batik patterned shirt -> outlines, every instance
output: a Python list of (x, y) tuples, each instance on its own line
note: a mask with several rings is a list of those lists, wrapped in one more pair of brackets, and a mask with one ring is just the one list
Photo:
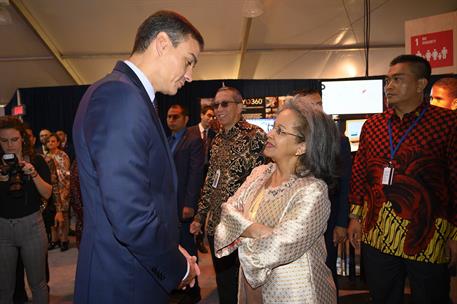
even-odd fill
[(265, 158), (263, 155), (264, 146), (266, 141), (266, 134), (260, 127), (247, 123), (243, 118), (228, 131), (222, 130), (216, 135), (212, 145), (208, 172), (198, 206), (198, 211), (194, 219), (204, 224), (207, 216), (208, 218), (207, 234), (211, 236), (214, 235), (214, 230), (220, 221), (221, 208), (221, 204), (227, 201), (230, 196), (232, 196), (250, 174), (253, 168), (265, 162)]
[[(351, 214), (362, 217), (362, 241), (384, 253), (422, 262), (437, 263), (447, 263), (444, 251), (448, 239), (457, 240), (457, 113), (422, 103), (415, 111), (405, 114), (402, 120), (390, 109), (367, 120), (362, 129), (359, 148), (353, 165), (350, 202), (352, 202)], [(393, 143), (394, 148), (426, 106), (425, 113), (400, 146), (391, 163), (394, 169), (392, 185), (386, 185), (382, 183), (384, 168), (388, 166), (390, 159), (390, 149), (388, 127), (388, 120), (391, 120)]]

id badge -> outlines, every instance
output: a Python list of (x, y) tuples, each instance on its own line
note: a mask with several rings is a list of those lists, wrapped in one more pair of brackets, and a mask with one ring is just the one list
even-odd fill
[(217, 188), (219, 182), (220, 176), (221, 174), (220, 169), (218, 169), (215, 174), (214, 179), (212, 183), (212, 187), (215, 188)]
[(382, 182), (383, 185), (392, 185), (394, 173), (394, 168), (390, 166), (386, 166), (383, 171)]

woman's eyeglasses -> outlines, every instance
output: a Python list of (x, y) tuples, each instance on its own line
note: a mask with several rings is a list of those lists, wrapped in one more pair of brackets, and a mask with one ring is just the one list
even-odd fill
[(271, 129), (279, 136), (286, 135), (295, 136), (293, 137), (303, 138), (303, 136), (296, 134), (285, 131), (279, 126), (275, 126)]
[(212, 107), (215, 109), (219, 108), (220, 105), (223, 108), (229, 107), (227, 106), (231, 103), (239, 104), (238, 103), (240, 102), (232, 101), (222, 101), (218, 103), (212, 103)]

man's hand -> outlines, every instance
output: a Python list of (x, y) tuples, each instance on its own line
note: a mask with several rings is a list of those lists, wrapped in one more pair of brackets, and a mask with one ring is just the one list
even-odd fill
[(188, 207), (184, 207), (182, 211), (182, 218), (184, 219), (188, 219), (193, 217), (195, 213), (194, 208)]
[(181, 282), (178, 287), (180, 289), (186, 289), (188, 285), (190, 288), (194, 287), (195, 283), (195, 278), (200, 275), (200, 271), (199, 267), (197, 263), (197, 257), (193, 256), (190, 256), (188, 252), (182, 247), (179, 245), (178, 247), (181, 252), (185, 257), (189, 265), (189, 272), (187, 276)]
[(61, 225), (62, 225), (64, 221), (63, 212), (59, 211), (60, 212), (56, 212), (55, 219), (56, 226)]
[(198, 235), (202, 233), (201, 229), (201, 225), (200, 222), (194, 220), (191, 224), (190, 227), (190, 233), (195, 234), (193, 235)]
[(457, 266), (457, 241), (453, 240), (448, 240), (447, 243), (447, 248), (449, 255), (449, 260), (448, 267), (451, 268)]
[(348, 236), (349, 240), (354, 248), (359, 249), (360, 249), (361, 237), (361, 224), (359, 220), (355, 219), (350, 219), (349, 225), (347, 231)]
[(334, 230), (333, 231), (333, 242), (334, 246), (336, 246), (340, 243), (344, 243), (346, 241), (347, 235), (347, 228), (339, 226), (335, 226)]

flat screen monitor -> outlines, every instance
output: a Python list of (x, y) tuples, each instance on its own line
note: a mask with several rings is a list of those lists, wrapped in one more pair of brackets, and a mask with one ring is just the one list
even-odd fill
[(322, 90), (323, 110), (328, 114), (336, 114), (340, 115), (349, 114), (364, 114), (381, 113), (383, 110), (383, 79), (372, 79), (370, 80), (352, 80), (330, 81), (322, 81)]
[(358, 149), (360, 137), (361, 132), (363, 124), (365, 123), (366, 119), (354, 119), (352, 120), (346, 120), (346, 129), (345, 134), (348, 138), (350, 143), (351, 148), (351, 152), (357, 151)]
[(275, 119), (269, 118), (260, 118), (256, 119), (246, 119), (246, 121), (250, 123), (258, 126), (264, 130), (267, 133), (273, 128)]

